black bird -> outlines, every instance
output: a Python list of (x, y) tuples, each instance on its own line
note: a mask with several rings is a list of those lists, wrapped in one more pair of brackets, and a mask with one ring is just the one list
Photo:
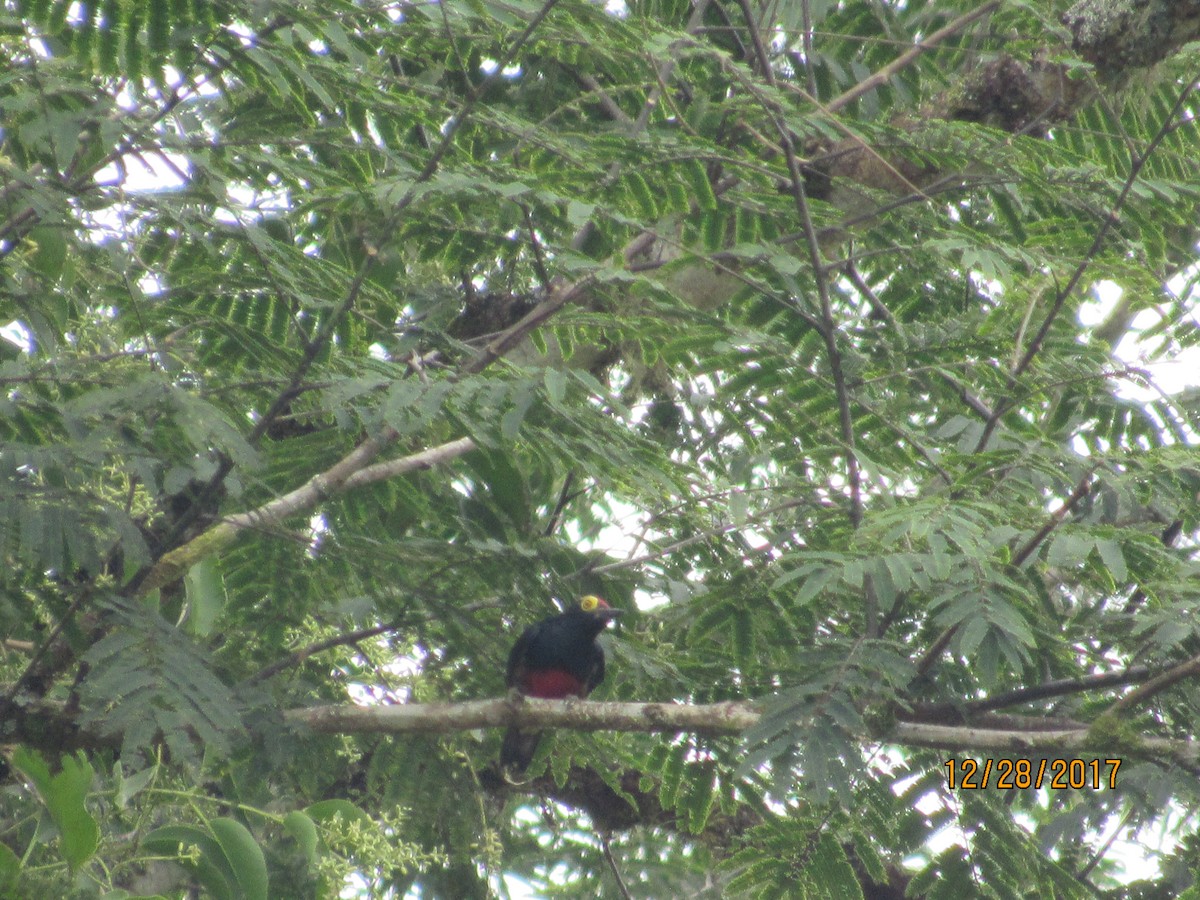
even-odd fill
[[(623, 612), (609, 606), (602, 598), (587, 594), (570, 610), (547, 618), (525, 629), (512, 648), (508, 659), (506, 684), (527, 696), (551, 699), (562, 699), (570, 696), (585, 697), (603, 680), (605, 673), (604, 651), (595, 640), (609, 622)], [(500, 759), (502, 770), (523, 773), (532, 759), (542, 733), (522, 731), (515, 725), (508, 728), (503, 739)]]

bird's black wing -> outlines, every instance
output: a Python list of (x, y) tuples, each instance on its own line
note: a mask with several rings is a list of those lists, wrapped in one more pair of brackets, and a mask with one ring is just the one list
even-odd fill
[(597, 643), (593, 643), (591, 647), (592, 655), (591, 664), (584, 680), (585, 684), (585, 695), (589, 693), (602, 682), (605, 676), (605, 653), (602, 647)]
[[(502, 771), (519, 775), (525, 771), (535, 754), (542, 732), (538, 731), (523, 731), (514, 724), (506, 729), (501, 747), (500, 762)], [(530, 648), (537, 635), (540, 624), (535, 624), (527, 627), (514, 644), (508, 657), (506, 673), (506, 685), (510, 688), (519, 687), (528, 669)]]
[(518, 685), (527, 665), (527, 654), (538, 626), (533, 625), (526, 628), (513, 646), (508, 657), (506, 675), (506, 685), (511, 688)]

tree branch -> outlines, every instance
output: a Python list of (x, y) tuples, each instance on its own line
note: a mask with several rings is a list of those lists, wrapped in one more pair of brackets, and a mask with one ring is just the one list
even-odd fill
[(1135, 707), (1144, 703), (1157, 694), (1188, 678), (1200, 673), (1200, 654), (1162, 673), (1130, 692), (1110, 706), (1106, 713), (1117, 715), (1127, 714)]
[(1074, 754), (1088, 756), (1109, 754), (1123, 759), (1132, 755), (1162, 757), (1191, 766), (1200, 761), (1200, 742), (1150, 737), (1143, 737), (1133, 746), (1124, 746), (1119, 749), (1098, 745), (1088, 729), (1073, 729), (1026, 732), (900, 722), (886, 740), (890, 743), (941, 750), (952, 750), (1010, 755), (1026, 753), (1045, 753), (1060, 757)]
[(1001, 398), (994, 406), (993, 412), (987, 421), (976, 446), (976, 452), (984, 452), (1000, 420), (1011, 408), (1014, 401), (1012, 394), (1018, 380), (1039, 353), (1051, 328), (1088, 269), (1096, 259), (1110, 231), (1119, 220), (1119, 214), (1140, 176), (1142, 170), (1160, 144), (1176, 127), (1178, 118), (1188, 98), (1200, 82), (1193, 77), (1181, 90), (1174, 104), (1163, 120), (1157, 132), (1141, 153), (1131, 153), (1129, 173), (1117, 197), (1097, 229), (1091, 245), (1072, 273), (1070, 279), (1057, 293), (1038, 330), (1007, 376), (1010, 387), (1009, 396)]
[[(1072, 493), (1059, 508), (1053, 512), (1048, 520), (1015, 554), (1012, 561), (1014, 566), (1021, 567), (1052, 531), (1058, 527), (1072, 509), (1092, 491), (1092, 476), (1098, 464), (1093, 464), (1087, 471)], [(917, 663), (917, 672), (922, 675), (926, 674), (940, 656), (961, 626), (961, 623), (950, 626), (943, 631)]]
[[(712, 736), (739, 735), (759, 722), (761, 711), (756, 701), (730, 701), (706, 704), (602, 702), (504, 697), (478, 701), (377, 706), (333, 705), (284, 710), (284, 718), (293, 725), (319, 734), (342, 735), (385, 734), (438, 734), (518, 724), (535, 728), (555, 727), (581, 731), (615, 731), (649, 733), (688, 733)], [(1000, 716), (988, 720), (989, 727), (897, 721), (886, 735), (861, 733), (857, 738), (866, 744), (880, 744), (988, 754), (1025, 755), (1138, 757), (1170, 761), (1194, 768), (1200, 761), (1200, 741), (1133, 736), (1119, 747), (1105, 746), (1088, 727), (1060, 727), (1060, 722), (1031, 717)], [(43, 701), (17, 709), (0, 723), (0, 739), (48, 749), (116, 749), (120, 744), (120, 734), (80, 730), (75, 712), (66, 706)]]
[[(404, 213), (419, 195), (419, 187), (434, 176), (453, 144), (458, 131), (493, 84), (504, 77), (503, 72), (559, 0), (545, 0), (521, 34), (507, 50), (495, 69), (475, 88), (471, 90), (462, 106), (445, 127), (441, 138), (421, 170), (403, 194), (394, 204), (381, 229), (381, 235), (385, 240), (393, 234)], [(256, 445), (291, 403), (304, 379), (333, 336), (339, 322), (353, 307), (378, 259), (378, 248), (369, 245), (342, 300), (330, 315), (322, 318), (312, 338), (305, 343), (303, 354), (286, 387), (278, 393), (247, 437), (248, 444)], [(170, 547), (178, 541), (232, 471), (233, 462), (222, 457), (216, 471), (187, 511), (176, 522), (164, 545)], [(139, 595), (146, 591), (143, 581), (134, 580), (131, 590)], [(487, 367), (498, 355), (483, 361), (480, 368)]]
[(328, 470), (312, 477), (304, 485), (253, 510), (230, 516), (189, 542), (163, 555), (138, 586), (138, 594), (142, 596), (179, 578), (199, 560), (229, 546), (247, 529), (260, 529), (274, 525), (293, 515), (310, 510), (323, 500), (349, 489), (399, 475), (440, 465), (475, 449), (475, 441), (465, 437), (397, 459), (371, 466), (366, 464), (399, 436), (395, 429), (387, 428), (380, 435), (368, 439)]
[[(846, 475), (850, 496), (850, 520), (852, 528), (859, 528), (863, 512), (860, 469), (856, 447), (850, 396), (842, 364), (841, 352), (837, 342), (838, 331), (834, 320), (827, 270), (822, 260), (822, 253), (809, 208), (804, 178), (792, 131), (773, 105), (764, 103), (763, 108), (771, 114), (785, 154), (793, 199), (805, 236), (814, 280), (819, 300), (821, 327), (817, 330), (824, 341), (838, 407), (841, 438), (846, 458)], [(762, 41), (748, 0), (739, 0), (764, 80), (771, 86), (776, 85), (766, 48)], [(876, 636), (878, 627), (878, 613), (872, 590), (866, 590), (865, 629), (867, 636)]]
[(893, 76), (911, 64), (922, 54), (931, 49), (947, 38), (956, 34), (975, 21), (991, 13), (1001, 5), (1000, 0), (990, 0), (974, 10), (955, 19), (942, 28), (932, 34), (885, 66), (866, 78), (825, 105), (826, 111), (831, 112), (837, 111), (871, 90), (881, 85)]
[(1047, 522), (1013, 555), (1012, 564), (1018, 568), (1022, 566), (1044, 541), (1064, 520), (1069, 513), (1078, 503), (1089, 495), (1093, 487), (1092, 476), (1099, 463), (1093, 463), (1073, 491), (1058, 509), (1054, 510)]
[[(434, 618), (433, 614), (417, 616), (407, 616), (387, 624), (371, 626), (335, 635), (300, 647), (261, 669), (256, 673), (245, 680), (244, 685), (253, 685), (272, 677), (288, 668), (298, 665), (316, 654), (341, 646), (356, 644), (367, 639), (413, 626), (419, 622)], [(497, 601), (470, 604), (457, 608), (456, 613), (466, 615), (482, 609), (497, 608), (501, 604)]]
[[(567, 728), (578, 731), (607, 730), (650, 733), (691, 733), (709, 735), (738, 735), (758, 722), (761, 714), (755, 701), (731, 701), (709, 704), (643, 703), (544, 700), (529, 698), (500, 698), (462, 703), (405, 704), (389, 706), (335, 705), (288, 710), (284, 715), (289, 722), (323, 734), (398, 734), (441, 733), (511, 725)], [(1144, 737), (1118, 749), (1098, 746), (1088, 728), (1038, 729), (1035, 717), (1028, 728), (999, 729), (900, 721), (886, 736), (860, 734), (862, 741), (945, 750), (1029, 753), (1139, 755), (1168, 758), (1191, 766), (1200, 761), (1200, 741)]]
[(1155, 673), (1147, 666), (1135, 666), (1123, 670), (1080, 677), (1057, 679), (1026, 687), (1015, 689), (963, 704), (949, 703), (924, 703), (914, 704), (914, 712), (919, 713), (922, 719), (938, 716), (953, 715), (971, 717), (976, 714), (1102, 688), (1117, 687), (1148, 681)]
[(503, 332), (484, 348), (482, 352), (463, 367), (464, 374), (477, 374), (485, 369), (519, 343), (532, 331), (581, 294), (585, 288), (591, 284), (593, 277), (588, 275), (570, 284), (560, 285), (550, 292), (549, 296), (517, 322)]
[(451, 703), (406, 704), (387, 706), (336, 705), (295, 709), (285, 712), (285, 719), (320, 733), (339, 734), (388, 733), (439, 733), (516, 724), (533, 727), (562, 727), (580, 731), (614, 730), (632, 732), (683, 732), (714, 735), (740, 733), (758, 721), (759, 711), (752, 701), (731, 701), (709, 704), (644, 703), (561, 701), (518, 697)]

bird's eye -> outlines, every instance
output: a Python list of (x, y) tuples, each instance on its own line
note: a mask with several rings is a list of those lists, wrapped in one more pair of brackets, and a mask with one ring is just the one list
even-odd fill
[(591, 595), (585, 595), (580, 602), (580, 608), (586, 612), (591, 612), (598, 608), (601, 602), (598, 597)]

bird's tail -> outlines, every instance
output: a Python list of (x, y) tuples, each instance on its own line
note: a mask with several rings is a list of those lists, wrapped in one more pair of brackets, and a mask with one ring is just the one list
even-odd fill
[(502, 744), (500, 756), (501, 769), (518, 775), (524, 773), (532, 760), (542, 735), (542, 731), (523, 731), (516, 726), (510, 726), (505, 732)]

